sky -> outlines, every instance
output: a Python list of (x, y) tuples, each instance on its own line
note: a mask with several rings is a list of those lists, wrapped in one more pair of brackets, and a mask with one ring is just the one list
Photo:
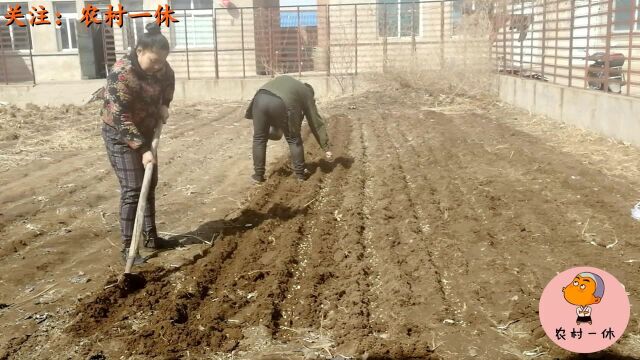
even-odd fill
[(316, 5), (318, 1), (314, 0), (280, 0), (280, 6), (288, 6), (307, 5)]

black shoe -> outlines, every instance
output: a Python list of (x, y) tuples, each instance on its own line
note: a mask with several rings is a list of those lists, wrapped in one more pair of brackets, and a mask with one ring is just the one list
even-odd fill
[(255, 174), (251, 176), (252, 181), (255, 183), (262, 183), (266, 181), (266, 179), (261, 175), (259, 175)]
[[(137, 253), (134, 259), (133, 265), (140, 265), (146, 262), (146, 259), (142, 257), (139, 253)], [(125, 264), (127, 263), (127, 259), (129, 255), (129, 248), (125, 248), (121, 251), (122, 253), (122, 259)]]
[(156, 235), (152, 235), (148, 233), (144, 232), (146, 233), (143, 233), (144, 238), (144, 242), (143, 246), (146, 248), (151, 249), (163, 249), (171, 247), (168, 240), (165, 239)]
[(300, 174), (296, 174), (296, 177), (298, 181), (302, 182), (306, 181), (309, 177), (310, 176), (310, 172), (306, 169), (304, 169), (303, 173)]

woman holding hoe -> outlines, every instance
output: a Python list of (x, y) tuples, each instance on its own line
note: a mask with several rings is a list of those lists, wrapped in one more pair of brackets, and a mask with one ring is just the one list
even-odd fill
[[(158, 180), (157, 162), (151, 150), (151, 144), (158, 121), (166, 122), (168, 115), (168, 108), (173, 98), (175, 83), (174, 72), (166, 60), (170, 51), (169, 41), (161, 34), (159, 25), (150, 22), (146, 27), (147, 32), (141, 34), (134, 49), (114, 64), (107, 78), (107, 83), (103, 93), (104, 103), (101, 115), (103, 121), (102, 134), (110, 162), (118, 178), (120, 186), (120, 223), (123, 246), (123, 258), (125, 262), (131, 243), (136, 212), (146, 165), (150, 163), (155, 164), (144, 216), (144, 246), (155, 249), (162, 247), (165, 240), (158, 237), (155, 222), (155, 190)], [(135, 265), (145, 261), (141, 256), (136, 254)]]

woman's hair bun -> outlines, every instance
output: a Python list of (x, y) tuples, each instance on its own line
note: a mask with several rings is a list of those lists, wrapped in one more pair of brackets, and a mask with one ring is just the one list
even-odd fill
[(155, 50), (170, 51), (170, 45), (166, 37), (162, 34), (160, 26), (153, 22), (145, 25), (146, 32), (139, 34), (137, 40), (136, 49), (149, 50)]
[(148, 33), (152, 35), (159, 34), (161, 34), (161, 30), (159, 25), (154, 22), (153, 22), (146, 24), (145, 28)]

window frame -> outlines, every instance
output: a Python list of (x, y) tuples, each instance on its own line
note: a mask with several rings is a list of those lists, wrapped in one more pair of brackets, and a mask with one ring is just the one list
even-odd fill
[[(452, 0), (451, 3), (450, 21), (451, 31), (451, 37), (458, 36), (457, 32), (457, 28), (461, 23), (463, 19), (466, 14), (472, 14), (478, 10), (476, 7), (476, 1), (471, 1), (470, 3), (465, 0)], [(454, 18), (454, 14), (458, 15), (458, 11), (454, 11), (459, 8), (459, 15)]]
[[(6, 52), (13, 52), (19, 54), (27, 54), (33, 51), (33, 39), (31, 35), (31, 31), (29, 28), (29, 17), (28, 13), (30, 9), (28, 2), (4, 2), (0, 4), (0, 26), (8, 28), (10, 41), (11, 45), (11, 49), (6, 48), (2, 49)], [(26, 16), (21, 21), (25, 23), (26, 27), (19, 27), (14, 24), (7, 26), (8, 19), (5, 18), (5, 15), (8, 11), (9, 7), (15, 8), (17, 5), (21, 5), (21, 13)], [(16, 41), (14, 31), (15, 28), (25, 29), (27, 34), (26, 43), (24, 48), (16, 48)]]
[(196, 18), (205, 18), (210, 19), (211, 28), (207, 33), (211, 36), (211, 40), (206, 42), (205, 44), (198, 44), (196, 41), (197, 38), (189, 38), (185, 41), (184, 36), (184, 32), (176, 32), (176, 25), (170, 27), (170, 36), (172, 49), (180, 50), (193, 49), (210, 49), (212, 50), (216, 48), (215, 39), (215, 34), (214, 25), (216, 21), (215, 10), (213, 3), (207, 5), (212, 7), (196, 7), (195, 0), (189, 0), (190, 5), (190, 9), (178, 8), (177, 6), (175, 9), (172, 3), (171, 8), (176, 12), (172, 15), (177, 19), (186, 24), (190, 22), (196, 24)]
[[(151, 20), (147, 21), (145, 17), (141, 17), (135, 18), (127, 17), (128, 25), (131, 25), (126, 28), (126, 35), (125, 33), (127, 43), (126, 43), (129, 50), (134, 47), (140, 34), (137, 31), (141, 30), (144, 34), (146, 25), (150, 22), (152, 22)], [(141, 29), (137, 29), (140, 22), (142, 25)]]
[[(640, 15), (640, 0), (635, 0), (636, 6), (635, 17), (634, 21), (629, 28), (622, 29), (618, 29), (615, 27), (619, 24), (616, 24), (617, 10), (617, 3), (616, 5), (617, 0), (613, 1), (614, 7), (612, 17), (613, 22), (611, 31), (616, 34), (621, 34), (640, 31), (640, 23), (639, 19)], [(629, 0), (630, 4), (634, 0)], [(627, 26), (626, 24), (623, 26)]]
[[(78, 24), (77, 19), (77, 7), (75, 2), (71, 1), (52, 1), (53, 11), (49, 15), (53, 14), (53, 19), (52, 23), (56, 30), (56, 36), (59, 52), (78, 52), (78, 45), (77, 28)], [(74, 7), (76, 12), (71, 13), (67, 12), (60, 12), (62, 25), (58, 26), (56, 23), (56, 14), (59, 10), (56, 6), (60, 4), (72, 4)], [(67, 40), (69, 44), (70, 48), (64, 48), (62, 40), (62, 27), (66, 24), (67, 26)], [(72, 28), (70, 24), (75, 21), (73, 30), (73, 34), (68, 30)], [(74, 41), (75, 43), (75, 47), (73, 47)], [(73, 39), (75, 36), (75, 41)]]
[[(415, 34), (415, 37), (421, 37), (423, 33), (422, 12), (422, 3), (417, 1), (413, 1), (393, 0), (396, 2), (384, 2), (378, 3), (376, 18), (376, 32), (377, 38), (398, 39), (411, 39)], [(384, 12), (381, 15), (380, 11), (382, 6), (387, 7), (387, 6), (395, 5), (397, 10), (397, 27), (395, 30), (395, 35), (385, 35), (381, 33), (380, 19)], [(417, 10), (417, 25), (413, 24), (413, 29), (417, 26), (417, 32), (414, 34), (402, 35), (403, 26), (402, 25), (402, 5), (404, 4), (413, 5), (412, 9)]]
[(146, 24), (152, 20), (148, 20), (148, 22), (146, 17), (141, 17), (133, 18), (128, 15), (131, 13), (137, 13), (145, 11), (142, 0), (136, 1), (123, 0), (119, 3), (123, 6), (123, 9), (128, 13), (124, 16), (123, 23), (123, 29), (122, 34), (123, 42), (123, 46), (129, 50), (135, 47), (139, 34), (138, 33), (138, 23), (142, 23), (141, 31), (144, 33)]

